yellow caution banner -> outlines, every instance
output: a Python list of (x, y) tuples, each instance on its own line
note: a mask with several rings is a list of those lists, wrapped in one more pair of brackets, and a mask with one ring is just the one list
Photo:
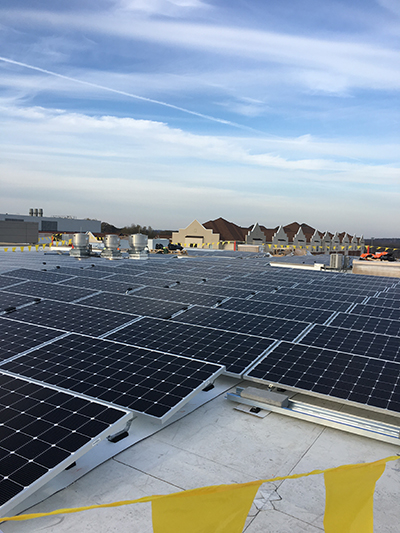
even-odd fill
[(324, 525), (326, 533), (373, 533), (373, 496), (376, 482), (383, 473), (387, 462), (400, 459), (400, 456), (391, 456), (371, 463), (352, 464), (324, 470), (315, 470), (311, 472), (260, 480), (241, 484), (221, 485), (205, 487), (166, 495), (158, 495), (91, 506), (61, 509), (45, 513), (24, 514), (16, 516), (0, 518), (0, 521), (20, 521), (49, 516), (74, 513), (95, 509), (117, 507), (139, 503), (152, 502), (152, 516), (154, 533), (223, 533), (242, 533), (245, 520), (258, 489), (263, 483), (294, 479), (321, 474), (325, 475), (326, 499)]

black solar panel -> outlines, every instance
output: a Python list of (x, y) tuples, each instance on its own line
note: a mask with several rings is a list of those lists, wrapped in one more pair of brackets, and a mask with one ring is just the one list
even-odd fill
[(23, 280), (14, 278), (12, 278), (5, 276), (0, 276), (0, 289), (3, 289), (12, 286), (16, 286), (22, 282), (23, 282)]
[(104, 280), (97, 279), (91, 278), (78, 278), (76, 277), (66, 281), (63, 285), (64, 286), (83, 287), (89, 289), (100, 291), (115, 293), (125, 293), (129, 290), (140, 288), (144, 285), (142, 285), (129, 283), (125, 282), (121, 282), (111, 281), (110, 279)]
[(352, 314), (367, 316), (372, 316), (394, 320), (400, 320), (400, 305), (396, 308), (389, 307), (385, 306), (378, 306), (366, 304), (367, 305), (357, 304), (351, 311)]
[[(283, 294), (287, 296), (307, 298), (314, 298), (331, 300), (343, 302), (356, 303), (361, 303), (365, 298), (365, 296), (358, 296), (355, 294), (349, 294), (345, 291), (346, 292), (342, 292), (334, 291), (330, 292), (314, 290), (312, 288), (308, 289), (302, 288), (295, 288), (291, 289), (283, 288), (278, 290), (276, 294)], [(259, 298), (259, 295), (256, 296)]]
[(338, 327), (316, 325), (312, 329), (301, 341), (301, 344), (323, 348), (340, 351), (352, 354), (364, 355), (368, 357), (383, 359), (391, 361), (400, 361), (400, 338), (378, 334), (359, 331), (354, 331)]
[(39, 281), (43, 281), (53, 283), (61, 282), (71, 277), (71, 275), (64, 275), (60, 273), (56, 273), (53, 271), (43, 271), (31, 270), (22, 268), (18, 269), (3, 274), (3, 276), (8, 277), (15, 279), (26, 279)]
[(34, 297), (24, 296), (20, 294), (15, 294), (9, 293), (5, 291), (0, 291), (0, 313), (21, 306), (34, 302)]
[(385, 293), (385, 298), (381, 295), (375, 298), (369, 298), (367, 302), (365, 302), (369, 305), (377, 306), (382, 307), (386, 307), (395, 309), (399, 309), (400, 307), (400, 298), (389, 298)]
[(107, 433), (117, 421), (127, 416), (125, 411), (73, 396), (72, 394), (59, 392), (46, 386), (33, 383), (0, 372), (0, 506), (4, 506), (18, 496), (29, 495), (29, 487), (40, 479), (42, 485), (49, 480), (49, 475), (58, 465), (64, 468), (75, 460), (75, 453), (84, 446), (91, 445), (101, 434)]
[(329, 325), (354, 330), (383, 334), (394, 336), (400, 336), (400, 321), (383, 318), (359, 315), (339, 313)]
[(194, 307), (190, 309), (174, 318), (174, 321), (205, 326), (228, 331), (239, 332), (266, 338), (293, 340), (309, 325), (307, 323), (254, 315), (231, 311), (227, 311), (220, 309), (211, 309), (199, 307)]
[(119, 312), (163, 318), (168, 318), (184, 308), (184, 304), (174, 303), (145, 298), (138, 297), (134, 295), (124, 295), (109, 293), (101, 293), (85, 299), (78, 304), (95, 308), (114, 310)]
[(98, 279), (107, 278), (113, 275), (113, 272), (106, 271), (102, 270), (96, 270), (96, 268), (84, 268), (86, 269), (66, 267), (65, 266), (61, 267), (57, 267), (57, 273), (64, 274), (68, 274), (68, 277), (75, 276), (82, 277), (86, 277)]
[(186, 304), (193, 304), (210, 307), (222, 301), (223, 297), (214, 296), (205, 294), (200, 294), (196, 292), (191, 292), (180, 290), (174, 290), (157, 287), (145, 287), (134, 292), (134, 295), (137, 296), (156, 299), (161, 301), (178, 302)]
[(24, 294), (36, 297), (55, 300), (57, 301), (70, 302), (80, 298), (94, 294), (95, 291), (88, 289), (72, 287), (64, 285), (33, 281), (27, 281), (14, 287), (7, 289), (7, 293), (15, 293)]
[(178, 290), (194, 292), (205, 294), (215, 295), (219, 297), (227, 297), (246, 298), (253, 294), (255, 294), (256, 290), (247, 290), (231, 288), (224, 287), (220, 287), (217, 285), (212, 285), (208, 283), (194, 284), (185, 283), (181, 283), (181, 284), (171, 287), (171, 290)]
[(121, 325), (131, 321), (134, 317), (131, 315), (99, 309), (88, 308), (78, 305), (52, 301), (48, 300), (43, 300), (39, 303), (29, 307), (17, 310), (10, 314), (10, 318), (20, 321), (32, 324), (39, 324), (45, 326), (78, 333), (85, 333), (89, 335), (98, 336), (110, 331)]
[(222, 309), (252, 314), (263, 316), (267, 316), (301, 321), (305, 322), (322, 324), (333, 315), (333, 311), (323, 310), (316, 308), (309, 308), (302, 306), (286, 305), (275, 303), (269, 303), (257, 301), (253, 299), (248, 300), (234, 299), (230, 299), (220, 305), (218, 309)]
[(212, 382), (223, 370), (223, 366), (124, 345), (118, 343), (71, 334), (66, 337), (5, 364), (3, 368), (12, 372), (109, 402), (161, 419), (171, 414), (193, 395), (204, 387), (207, 382)]
[(55, 338), (63, 334), (63, 332), (50, 329), (36, 325), (31, 325), (11, 320), (5, 317), (0, 317), (0, 360), (3, 360), (36, 346)]
[(120, 341), (129, 344), (153, 349), (219, 364), (224, 365), (229, 373), (241, 375), (249, 365), (255, 361), (274, 341), (243, 334), (223, 331), (165, 320), (148, 318), (143, 318), (130, 326), (124, 328), (115, 333), (108, 336), (110, 340)]
[(338, 399), (345, 400), (377, 408), (400, 412), (400, 397), (398, 391), (398, 381), (400, 373), (400, 363), (381, 361), (356, 355), (284, 342), (282, 342), (246, 375), (249, 379), (292, 388)]
[(113, 276), (109, 278), (111, 282), (112, 281), (116, 281), (139, 285), (144, 285), (152, 287), (162, 287), (176, 283), (177, 277), (171, 278), (166, 275), (161, 274), (155, 278), (145, 275), (141, 276), (134, 274), (113, 274)]
[(250, 300), (255, 301), (284, 304), (292, 305), (301, 307), (314, 308), (336, 311), (346, 311), (350, 306), (352, 302), (343, 302), (315, 297), (307, 297), (287, 295), (279, 292), (272, 294), (261, 292), (253, 296)]

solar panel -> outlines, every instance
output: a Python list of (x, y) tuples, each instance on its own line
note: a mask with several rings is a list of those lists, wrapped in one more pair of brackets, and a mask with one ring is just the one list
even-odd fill
[(20, 279), (15, 279), (8, 277), (4, 276), (0, 276), (0, 289), (3, 289), (9, 287), (16, 286), (21, 283), (24, 281)]
[(244, 300), (232, 298), (221, 304), (218, 308), (228, 310), (263, 316), (267, 316), (313, 323), (324, 323), (333, 315), (333, 311), (323, 310), (316, 308), (308, 308), (303, 306), (287, 305), (275, 303), (268, 303), (256, 301), (254, 299)]
[(14, 287), (10, 287), (7, 291), (9, 293), (15, 293), (24, 294), (36, 297), (66, 302), (70, 302), (80, 298), (94, 294), (95, 291), (87, 289), (67, 286), (67, 285), (54, 284), (50, 283), (33, 281), (26, 281)]
[(251, 298), (252, 301), (273, 302), (298, 306), (311, 307), (328, 310), (337, 311), (346, 311), (350, 306), (352, 302), (342, 302), (335, 300), (331, 300), (315, 296), (316, 297), (294, 296), (278, 292), (273, 294), (263, 293), (259, 292)]
[(174, 321), (211, 327), (227, 331), (239, 332), (266, 338), (293, 340), (309, 325), (303, 322), (291, 321), (278, 318), (266, 317), (218, 309), (201, 308), (196, 306), (179, 315), (173, 319)]
[(365, 298), (365, 296), (358, 296), (355, 294), (349, 294), (345, 292), (340, 292), (334, 291), (330, 292), (322, 291), (316, 291), (311, 288), (310, 289), (298, 288), (289, 289), (287, 288), (281, 288), (276, 294), (283, 294), (287, 296), (310, 298), (317, 298), (322, 299), (333, 300), (342, 302), (357, 303), (361, 303)]
[(9, 293), (5, 291), (0, 291), (0, 313), (9, 310), (31, 303), (34, 303), (34, 298), (32, 297)]
[(400, 336), (400, 321), (383, 318), (359, 315), (339, 313), (332, 321), (330, 325), (343, 328), (367, 332), (377, 333), (387, 335), (396, 336)]
[(131, 321), (134, 317), (131, 315), (99, 309), (86, 308), (78, 305), (47, 300), (43, 300), (34, 306), (16, 310), (8, 316), (15, 320), (32, 324), (37, 324), (65, 331), (70, 331), (78, 333), (85, 333), (89, 335), (98, 336), (110, 331), (122, 325)]
[(126, 423), (132, 416), (124, 410), (103, 405), (97, 402), (76, 397), (69, 393), (57, 391), (50, 387), (32, 382), (0, 372), (0, 511), (2, 515), (47, 482), (79, 457), (91, 449), (96, 441), (112, 433), (118, 422)]
[[(134, 283), (144, 285), (151, 285), (159, 283), (163, 284), (167, 284), (168, 280), (167, 275), (158, 276), (154, 278), (145, 274), (145, 276), (142, 272), (122, 273), (117, 272), (109, 278), (112, 281), (116, 281), (130, 283)], [(169, 281), (171, 283), (177, 281), (174, 279)]]
[(383, 298), (381, 294), (377, 297), (373, 298), (369, 298), (366, 302), (366, 304), (371, 305), (376, 305), (376, 306), (392, 308), (397, 309), (400, 307), (400, 299), (384, 297)]
[(208, 283), (195, 284), (181, 283), (181, 284), (171, 287), (171, 290), (179, 290), (214, 295), (221, 297), (227, 297), (246, 298), (253, 294), (255, 294), (256, 290), (247, 290), (224, 287), (220, 287), (217, 285), (211, 285)]
[(262, 383), (269, 383), (311, 393), (324, 397), (352, 402), (375, 408), (400, 412), (400, 400), (397, 383), (400, 372), (400, 364), (391, 361), (381, 360), (324, 349), (285, 342), (281, 342), (244, 377)]
[(135, 289), (143, 287), (143, 285), (135, 284), (124, 282), (120, 282), (112, 281), (109, 279), (106, 280), (90, 278), (72, 278), (63, 283), (63, 286), (83, 287), (89, 289), (100, 291), (116, 293), (125, 293), (129, 290)]
[(225, 366), (228, 373), (235, 375), (241, 375), (249, 365), (255, 361), (274, 341), (273, 340), (237, 333), (221, 331), (215, 329), (186, 324), (165, 320), (150, 318), (142, 318), (133, 324), (107, 336), (109, 340), (114, 340), (137, 346), (149, 348), (218, 364)]
[(301, 341), (302, 344), (312, 346), (340, 351), (352, 354), (357, 354), (380, 359), (385, 359), (391, 361), (400, 361), (400, 338), (379, 334), (360, 331), (354, 331), (336, 327), (315, 325)]
[(35, 325), (31, 325), (9, 319), (4, 316), (0, 318), (0, 360), (4, 360), (17, 354), (49, 341), (63, 334), (62, 332)]
[(351, 311), (352, 314), (368, 316), (373, 316), (381, 318), (385, 318), (393, 320), (400, 320), (400, 306), (396, 308), (389, 307), (385, 306), (378, 306), (366, 304), (357, 304)]
[(53, 283), (61, 282), (72, 277), (69, 275), (65, 275), (57, 273), (53, 271), (50, 272), (46, 271), (41, 271), (31, 270), (22, 268), (3, 273), (3, 276), (12, 278), (17, 279), (27, 279), (39, 281), (43, 281)]
[(169, 417), (195, 394), (199, 392), (223, 372), (224, 368), (220, 365), (190, 359), (98, 339), (72, 334), (4, 364), (3, 368), (11, 372), (118, 405), (164, 421)]
[(139, 315), (153, 316), (161, 318), (168, 318), (184, 308), (184, 304), (175, 303), (160, 301), (154, 299), (125, 295), (110, 293), (100, 293), (81, 301), (78, 305), (87, 306), (94, 308), (107, 309), (127, 313)]
[(74, 276), (81, 277), (86, 277), (98, 279), (107, 278), (113, 275), (113, 272), (106, 271), (102, 270), (97, 270), (94, 268), (84, 268), (86, 269), (68, 267), (62, 266), (64, 267), (57, 267), (57, 272), (63, 274), (68, 274), (68, 277)]
[(214, 296), (205, 294), (200, 294), (196, 292), (191, 292), (180, 290), (174, 290), (157, 287), (146, 287), (135, 291), (134, 295), (147, 298), (151, 298), (163, 301), (176, 302), (180, 302), (186, 304), (193, 304), (210, 307), (222, 301), (223, 297)]

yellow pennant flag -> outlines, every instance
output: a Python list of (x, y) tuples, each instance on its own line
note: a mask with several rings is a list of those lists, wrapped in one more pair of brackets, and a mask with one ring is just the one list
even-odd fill
[(35, 245), (36, 251), (40, 250), (39, 249), (39, 245)]
[(16, 252), (16, 247), (13, 247), (12, 250), (12, 252)]
[(153, 533), (242, 533), (248, 513), (258, 489), (263, 482), (257, 481), (251, 483), (205, 487), (173, 494), (152, 501)]
[(28, 246), (28, 250), (31, 251), (31, 246)]
[(373, 498), (376, 482), (384, 471), (387, 459), (383, 459), (372, 463), (347, 465), (324, 472), (326, 495), (326, 503), (324, 521), (325, 533), (373, 533)]
[(24, 252), (24, 248), (22, 245), (20, 248), (21, 252)]
[(4, 251), (7, 252), (8, 251), (8, 247), (4, 248)]

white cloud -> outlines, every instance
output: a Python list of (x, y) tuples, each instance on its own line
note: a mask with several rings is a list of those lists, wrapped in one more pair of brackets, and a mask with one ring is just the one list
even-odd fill
[[(100, 33), (111, 37), (118, 36), (125, 39), (156, 43), (180, 48), (184, 50), (195, 50), (211, 54), (215, 61), (218, 54), (220, 61), (236, 57), (252, 61), (256, 64), (274, 64), (293, 69), (293, 75), (298, 77), (311, 89), (318, 83), (320, 90), (334, 91), (335, 83), (326, 83), (336, 77), (340, 79), (339, 90), (354, 88), (393, 89), (400, 89), (400, 58), (397, 50), (376, 45), (364, 41), (354, 42), (354, 38), (324, 39), (263, 31), (244, 28), (161, 20), (139, 19), (135, 16), (121, 15), (117, 12), (104, 14), (100, 13), (86, 17), (81, 13), (77, 14), (31, 11), (8, 11), (0, 12), (6, 21), (20, 20), (46, 27), (60, 28), (75, 28), (91, 34)], [(309, 78), (303, 71), (310, 71)]]
[[(356, 159), (366, 158), (372, 147), (364, 146), (352, 146), (345, 142), (340, 144), (304, 136), (297, 139), (259, 139), (252, 137), (229, 138), (207, 135), (196, 135), (171, 127), (164, 123), (111, 116), (96, 117), (77, 113), (41, 108), (0, 107), (3, 115), (3, 122), (8, 130), (8, 151), (12, 150), (12, 145), (33, 146), (35, 151), (41, 150), (45, 153), (56, 152), (84, 155), (91, 157), (119, 157), (123, 159), (136, 159), (140, 151), (143, 159), (148, 156), (154, 159), (179, 160), (185, 159), (217, 162), (224, 165), (234, 163), (271, 169), (309, 172), (308, 180), (334, 179), (340, 181), (387, 184), (394, 183), (400, 178), (398, 166), (370, 164), (361, 160), (356, 162), (349, 161), (350, 156)], [(387, 157), (389, 149), (393, 150), (393, 157), (397, 157), (397, 146), (385, 147)], [(373, 149), (377, 151), (376, 144)]]

